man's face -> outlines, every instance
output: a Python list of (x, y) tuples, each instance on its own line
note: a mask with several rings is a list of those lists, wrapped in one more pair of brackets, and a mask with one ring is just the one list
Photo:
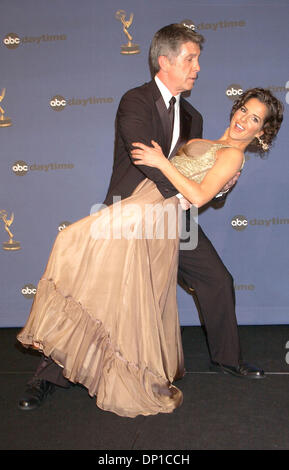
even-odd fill
[(171, 61), (167, 58), (166, 71), (167, 85), (174, 96), (182, 92), (191, 90), (193, 87), (199, 71), (200, 71), (199, 61), (200, 51), (200, 47), (196, 44), (192, 42), (187, 42), (182, 44), (178, 57), (173, 57)]

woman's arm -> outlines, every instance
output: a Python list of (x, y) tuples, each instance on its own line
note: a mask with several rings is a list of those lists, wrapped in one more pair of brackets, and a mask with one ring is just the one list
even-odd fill
[(164, 156), (161, 149), (157, 143), (152, 141), (153, 148), (140, 143), (133, 143), (133, 146), (137, 148), (131, 152), (136, 165), (144, 164), (148, 166), (157, 167), (171, 182), (180, 193), (196, 207), (201, 207), (212, 199), (224, 186), (231, 178), (233, 178), (240, 169), (243, 161), (243, 152), (236, 148), (222, 148), (217, 151), (217, 158), (213, 167), (209, 170), (201, 183), (196, 183), (180, 173)]

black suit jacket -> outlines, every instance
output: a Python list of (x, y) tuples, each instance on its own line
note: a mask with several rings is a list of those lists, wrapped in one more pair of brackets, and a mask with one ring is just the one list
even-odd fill
[[(179, 193), (176, 189), (158, 169), (142, 165), (138, 166), (134, 165), (131, 159), (132, 142), (141, 142), (151, 147), (151, 140), (155, 140), (161, 147), (164, 154), (168, 157), (170, 141), (168, 113), (163, 99), (154, 79), (152, 81), (141, 86), (128, 91), (121, 99), (117, 113), (113, 169), (110, 183), (104, 203), (109, 206), (113, 201), (113, 196), (119, 196), (123, 199), (130, 196), (133, 191), (144, 178), (148, 178), (154, 181), (162, 195), (167, 198)], [(180, 137), (170, 157), (176, 153), (179, 147), (192, 138), (201, 138), (203, 121), (200, 113), (181, 96), (180, 103)]]

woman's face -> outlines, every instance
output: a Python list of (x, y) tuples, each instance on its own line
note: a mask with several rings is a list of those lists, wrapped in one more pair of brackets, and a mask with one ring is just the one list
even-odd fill
[(256, 98), (250, 98), (247, 102), (236, 111), (232, 118), (229, 129), (229, 134), (232, 139), (235, 139), (249, 144), (255, 137), (260, 137), (263, 133), (262, 129), (266, 118), (268, 114), (267, 106)]

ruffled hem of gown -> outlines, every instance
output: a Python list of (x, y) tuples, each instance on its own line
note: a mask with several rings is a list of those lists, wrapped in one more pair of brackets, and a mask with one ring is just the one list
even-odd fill
[[(42, 279), (39, 283), (36, 297), (41, 298), (41, 304), (46, 303), (41, 309), (44, 314), (39, 313), (29, 318), (24, 328), (17, 336), (18, 340), (26, 347), (31, 347), (41, 351), (45, 356), (50, 357), (63, 368), (63, 376), (74, 383), (80, 383), (86, 387), (90, 396), (96, 396), (96, 404), (101, 409), (114, 412), (118, 415), (132, 418), (138, 415), (152, 415), (160, 413), (170, 413), (182, 404), (183, 398), (182, 392), (170, 383), (167, 378), (162, 376), (150, 369), (147, 365), (133, 363), (126, 360), (111, 339), (102, 322), (93, 318), (85, 308), (72, 297), (63, 295), (57, 288), (52, 279)], [(175, 380), (184, 376), (184, 370), (177, 372)], [(35, 308), (37, 312), (37, 298)]]

